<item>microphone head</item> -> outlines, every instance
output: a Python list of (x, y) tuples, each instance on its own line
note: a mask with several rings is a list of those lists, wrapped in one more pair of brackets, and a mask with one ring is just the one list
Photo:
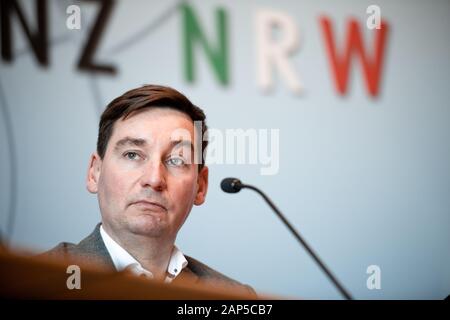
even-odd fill
[(224, 192), (231, 193), (236, 193), (240, 191), (242, 187), (242, 184), (240, 180), (236, 178), (226, 178), (222, 180), (221, 184), (221, 188)]

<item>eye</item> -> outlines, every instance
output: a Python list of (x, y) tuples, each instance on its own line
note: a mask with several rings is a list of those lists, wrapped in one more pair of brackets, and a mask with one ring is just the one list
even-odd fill
[(139, 154), (136, 152), (126, 152), (124, 155), (126, 159), (135, 161), (140, 159), (141, 158)]
[(167, 163), (172, 166), (178, 167), (186, 165), (185, 164), (185, 160), (179, 157), (172, 157), (167, 160)]

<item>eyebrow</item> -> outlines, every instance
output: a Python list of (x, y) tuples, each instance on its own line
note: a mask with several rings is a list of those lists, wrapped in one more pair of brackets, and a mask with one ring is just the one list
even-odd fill
[(191, 141), (189, 140), (175, 140), (171, 142), (171, 145), (172, 149), (176, 147), (181, 147), (186, 146), (190, 147), (191, 151), (194, 152), (194, 147)]
[[(117, 142), (115, 145), (115, 150), (117, 150), (125, 146), (133, 146), (142, 147), (147, 145), (148, 144), (146, 140), (144, 139), (139, 138), (125, 137)], [(191, 141), (189, 140), (175, 140), (171, 142), (171, 149), (178, 147), (181, 147), (186, 146), (190, 147), (191, 151), (194, 152), (194, 147)]]
[(128, 137), (125, 137), (117, 142), (115, 145), (115, 150), (121, 149), (120, 148), (128, 145), (133, 146), (137, 146), (141, 147), (147, 145), (147, 141), (144, 139)]

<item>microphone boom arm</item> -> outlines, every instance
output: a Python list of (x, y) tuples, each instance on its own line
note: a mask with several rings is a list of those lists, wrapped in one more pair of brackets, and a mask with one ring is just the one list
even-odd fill
[(277, 215), (291, 232), (294, 236), (308, 252), (312, 256), (314, 260), (333, 283), (344, 297), (348, 300), (352, 300), (352, 297), (339, 282), (336, 278), (313, 250), (295, 229), (271, 200), (259, 189), (251, 185), (241, 183), (240, 186), (244, 188), (252, 189), (262, 196), (269, 206), (274, 210)]

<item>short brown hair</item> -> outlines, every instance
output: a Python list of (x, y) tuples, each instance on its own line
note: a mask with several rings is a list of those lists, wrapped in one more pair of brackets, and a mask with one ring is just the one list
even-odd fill
[(207, 129), (206, 122), (206, 116), (202, 109), (195, 105), (184, 95), (178, 91), (170, 87), (155, 85), (144, 85), (141, 87), (133, 89), (116, 98), (109, 103), (100, 118), (97, 145), (97, 154), (103, 159), (110, 139), (113, 131), (114, 123), (119, 119), (126, 119), (131, 115), (149, 108), (171, 108), (182, 112), (186, 114), (194, 121), (201, 121), (202, 127), (202, 153), (201, 162), (199, 165), (199, 171), (204, 167), (204, 152), (207, 146), (208, 142), (204, 137)]

